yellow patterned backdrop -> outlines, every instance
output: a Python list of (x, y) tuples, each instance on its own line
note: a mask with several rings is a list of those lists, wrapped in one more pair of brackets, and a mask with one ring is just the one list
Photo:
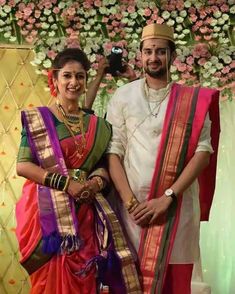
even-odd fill
[(16, 159), (18, 147), (20, 140), (21, 125), (20, 118), (20, 112), (22, 108), (48, 104), (51, 96), (44, 89), (46, 85), (42, 78), (35, 73), (35, 68), (29, 63), (33, 58), (33, 51), (29, 48), (8, 48), (0, 46), (0, 294), (25, 294), (29, 292), (30, 284), (26, 273), (18, 262), (19, 256), (15, 234), (16, 221), (15, 220), (15, 205), (20, 196), (21, 187), (24, 180), (16, 175), (15, 166), (16, 168)]

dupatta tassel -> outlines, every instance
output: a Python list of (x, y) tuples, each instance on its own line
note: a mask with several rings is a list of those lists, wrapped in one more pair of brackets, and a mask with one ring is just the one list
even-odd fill
[(48, 236), (44, 236), (42, 240), (42, 251), (47, 254), (57, 253), (64, 254), (69, 254), (79, 249), (82, 243), (81, 238), (80, 240), (79, 236), (72, 235), (60, 236), (58, 232), (54, 232)]

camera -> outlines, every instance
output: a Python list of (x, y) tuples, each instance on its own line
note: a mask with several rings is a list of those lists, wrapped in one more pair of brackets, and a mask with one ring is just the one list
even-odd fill
[(122, 48), (118, 46), (115, 46), (111, 48), (111, 53), (107, 58), (109, 62), (109, 66), (106, 70), (106, 72), (111, 74), (113, 76), (118, 76), (118, 72), (122, 72), (121, 73), (125, 71), (125, 66), (122, 65), (122, 60), (123, 50)]

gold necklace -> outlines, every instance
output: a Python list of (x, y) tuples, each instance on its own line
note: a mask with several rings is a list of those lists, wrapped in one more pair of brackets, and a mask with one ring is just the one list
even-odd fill
[[(79, 158), (81, 158), (82, 157), (85, 150), (86, 142), (85, 134), (84, 130), (83, 117), (82, 112), (80, 109), (78, 115), (67, 115), (64, 110), (64, 109), (61, 104), (57, 102), (56, 105), (57, 108), (59, 113), (63, 115), (62, 116), (63, 122), (68, 130), (74, 141), (76, 148), (76, 153)], [(81, 133), (81, 140), (78, 140), (76, 136), (76, 133), (79, 133), (77, 132)]]

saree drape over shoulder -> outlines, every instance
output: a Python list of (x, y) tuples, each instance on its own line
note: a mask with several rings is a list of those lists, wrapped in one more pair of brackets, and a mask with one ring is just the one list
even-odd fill
[[(140, 266), (143, 278), (144, 293), (161, 293), (164, 282), (168, 264), (192, 264), (199, 258), (199, 234), (200, 220), (208, 220), (215, 184), (215, 177), (219, 132), (219, 109), (218, 105), (219, 91), (211, 89), (188, 87), (173, 83), (169, 84), (166, 89), (152, 90), (151, 100), (145, 94), (144, 87), (145, 79), (140, 79), (117, 89), (108, 106), (107, 119), (113, 126), (113, 136), (107, 152), (117, 154), (122, 160), (131, 189), (140, 202), (162, 196), (165, 190), (171, 186), (196, 152), (207, 152), (211, 153), (210, 164), (203, 172), (201, 176), (190, 185), (179, 198), (166, 215), (162, 216), (158, 223), (143, 229), (136, 225), (130, 217), (125, 209), (121, 209), (122, 217), (125, 222), (125, 226), (132, 242), (139, 254)], [(155, 107), (162, 100), (157, 116), (153, 116), (150, 110), (151, 103)]]
[[(31, 293), (65, 294), (78, 293), (84, 294), (97, 293), (99, 283), (110, 286), (111, 293), (141, 293), (138, 278), (133, 259), (115, 214), (106, 200), (101, 193), (97, 193), (94, 203), (78, 205), (67, 193), (48, 188), (27, 180), (23, 187), (22, 196), (16, 206), (17, 228), (17, 236), (22, 257), (21, 262), (30, 275), (32, 286)], [(57, 120), (47, 107), (41, 107), (22, 112), (22, 122), (24, 127), (25, 135), (19, 154), (21, 158), (27, 157), (48, 171), (55, 172), (66, 175), (72, 170), (78, 174), (84, 172), (102, 174), (102, 168), (94, 169), (99, 163), (110, 139), (111, 133), (110, 125), (104, 120), (93, 115), (84, 114), (86, 145), (82, 157), (76, 156), (76, 150), (73, 138), (67, 135), (65, 126)], [(77, 138), (80, 138), (81, 134), (77, 134)]]

